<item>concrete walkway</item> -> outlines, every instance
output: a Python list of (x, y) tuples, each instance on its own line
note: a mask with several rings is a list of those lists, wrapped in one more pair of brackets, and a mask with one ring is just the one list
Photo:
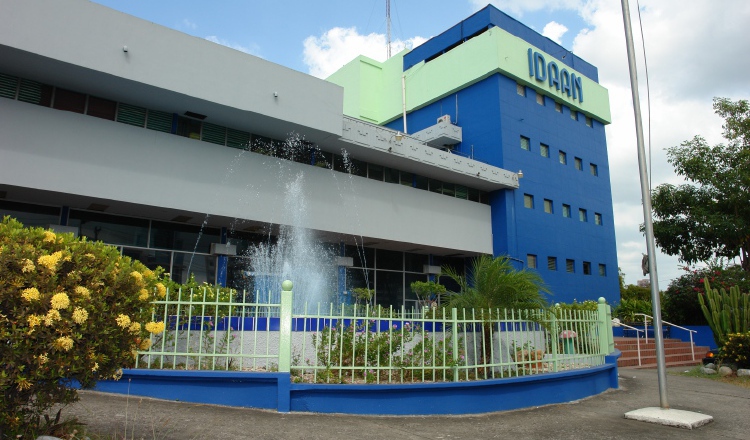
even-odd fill
[[(667, 381), (669, 402), (672, 408), (710, 414), (715, 421), (693, 431), (624, 419), (624, 412), (651, 406), (659, 406), (656, 370), (620, 369), (620, 388), (582, 401), (544, 407), (475, 416), (397, 417), (355, 416), (294, 413), (286, 414), (265, 411), (130, 397), (87, 391), (81, 392), (81, 401), (63, 411), (64, 416), (76, 416), (87, 425), (90, 432), (121, 439), (127, 434), (127, 439), (163, 440), (180, 439), (357, 439), (397, 440), (420, 439), (583, 439), (747, 439), (750, 431), (750, 389), (703, 379), (668, 375)], [(686, 368), (669, 370), (681, 371)]]

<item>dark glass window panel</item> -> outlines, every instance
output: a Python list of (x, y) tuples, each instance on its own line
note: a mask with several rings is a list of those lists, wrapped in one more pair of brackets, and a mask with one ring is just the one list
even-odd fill
[(390, 183), (394, 183), (398, 184), (400, 181), (399, 171), (388, 167), (384, 167), (384, 178), (385, 182)]
[(237, 290), (237, 297), (240, 301), (244, 298), (245, 302), (252, 302), (254, 297), (254, 285), (253, 278), (250, 271), (250, 259), (242, 257), (235, 257), (229, 256), (227, 263), (227, 287)]
[(418, 175), (415, 175), (414, 181), (415, 183), (415, 187), (422, 190), (428, 190), (429, 186), (429, 179), (426, 177)]
[(333, 154), (329, 152), (319, 151), (319, 150), (315, 152), (314, 159), (314, 165), (318, 167), (331, 169), (333, 162)]
[(367, 177), (367, 163), (359, 160), (350, 158), (349, 160), (350, 164), (346, 164), (345, 160), (345, 166), (347, 166), (350, 173), (357, 176), (363, 177)]
[(86, 106), (86, 96), (85, 94), (63, 89), (57, 88), (55, 92), (53, 108), (60, 110), (69, 111), (83, 114)]
[(390, 272), (378, 270), (376, 274), (376, 303), (387, 308), (392, 306), (395, 309), (400, 309), (404, 301), (404, 274), (401, 272)]
[(345, 256), (353, 258), (353, 267), (360, 267), (375, 268), (375, 250), (371, 248), (368, 248), (360, 246), (345, 246)]
[(400, 183), (405, 186), (412, 187), (414, 184), (414, 176), (412, 173), (401, 171), (400, 174)]
[(133, 246), (146, 247), (148, 243), (149, 220), (114, 215), (96, 212), (71, 210), (68, 223), (70, 226), (79, 227), (79, 235), (93, 241), (101, 241), (110, 244)]
[(374, 276), (375, 272), (373, 270), (360, 268), (347, 268), (345, 272), (346, 274), (346, 291), (351, 295), (354, 288), (374, 288)]
[(201, 136), (201, 122), (199, 121), (184, 117), (178, 117), (176, 134), (180, 136), (186, 137), (194, 139), (200, 140)]
[(406, 252), (405, 255), (405, 270), (409, 272), (416, 272), (423, 273), (424, 270), (424, 266), (428, 264), (429, 260), (428, 255), (421, 254), (417, 254)]
[(443, 184), (441, 181), (433, 179), (429, 179), (429, 191), (437, 193), (442, 193), (442, 188)]
[(117, 102), (92, 96), (88, 97), (87, 115), (108, 120), (114, 120), (117, 112)]
[(151, 240), (150, 247), (157, 248), (199, 252), (208, 253), (210, 250), (210, 244), (219, 242), (219, 229), (205, 227), (201, 229), (199, 226), (152, 221)]
[(470, 188), (468, 190), (468, 198), (470, 201), (479, 202), (480, 200), (480, 191), (476, 189)]
[(447, 183), (443, 182), (442, 192), (443, 194), (448, 196), (455, 197), (455, 185), (451, 183)]
[(368, 164), (368, 173), (367, 177), (374, 180), (383, 181), (384, 176), (383, 167), (379, 165), (372, 164)]
[(138, 260), (150, 269), (154, 270), (158, 267), (162, 267), (167, 273), (170, 273), (171, 267), (171, 252), (167, 251), (159, 251), (151, 249), (146, 249), (123, 247), (123, 255), (130, 257), (135, 260)]
[(51, 224), (56, 225), (60, 223), (60, 208), (7, 201), (0, 201), (0, 220), (7, 215), (12, 217), (21, 222), (25, 226), (46, 227)]
[(399, 270), (403, 270), (403, 252), (377, 249), (377, 260), (376, 265), (377, 269)]
[(215, 284), (216, 258), (218, 257), (211, 255), (186, 253), (182, 252), (174, 252), (173, 259), (173, 265), (170, 274), (173, 281), (183, 284), (187, 282), (192, 274), (195, 278), (195, 280), (198, 284), (205, 282), (209, 284)]
[(340, 172), (348, 172), (344, 158), (342, 155), (334, 154), (334, 170)]

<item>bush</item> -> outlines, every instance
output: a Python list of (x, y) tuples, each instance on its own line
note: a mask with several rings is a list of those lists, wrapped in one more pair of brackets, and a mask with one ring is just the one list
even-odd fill
[(708, 325), (699, 303), (698, 294), (705, 294), (704, 280), (708, 280), (713, 287), (727, 290), (732, 286), (738, 286), (741, 292), (750, 292), (750, 277), (738, 266), (730, 266), (725, 268), (716, 266), (706, 268), (694, 269), (684, 266), (685, 274), (671, 282), (665, 293), (662, 308), (665, 319), (678, 325)]
[(652, 302), (650, 300), (634, 299), (622, 299), (618, 305), (613, 310), (613, 316), (617, 317), (623, 323), (643, 323), (643, 316), (639, 316), (638, 314), (647, 314), (645, 315), (653, 316)]
[(724, 362), (725, 361), (736, 363), (738, 368), (750, 368), (750, 332), (745, 333), (729, 334), (727, 339), (722, 348), (721, 354)]
[(123, 368), (133, 365), (135, 349), (148, 349), (149, 333), (160, 333), (164, 323), (147, 322), (151, 315), (150, 302), (167, 290), (158, 280), (158, 276), (139, 262), (121, 256), (116, 248), (99, 243), (76, 239), (70, 234), (59, 234), (40, 228), (25, 228), (18, 221), (5, 217), (0, 224), (0, 357), (3, 363), (0, 379), (0, 438), (28, 438), (41, 429), (42, 417), (54, 404), (66, 404), (77, 400), (76, 385), (88, 389), (101, 379), (117, 378)]

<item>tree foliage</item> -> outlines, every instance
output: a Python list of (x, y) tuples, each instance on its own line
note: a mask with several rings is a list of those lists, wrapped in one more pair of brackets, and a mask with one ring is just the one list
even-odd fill
[(151, 271), (139, 262), (121, 256), (117, 248), (100, 243), (76, 239), (70, 234), (59, 234), (40, 228), (25, 228), (18, 222), (7, 217), (0, 222), (0, 358), (4, 364), (0, 368), (0, 438), (30, 438), (42, 424), (41, 419), (54, 405), (71, 403), (77, 399), (76, 386), (85, 388), (93, 386), (97, 380), (116, 377), (121, 368), (133, 366), (135, 349), (148, 349), (151, 334), (163, 332), (164, 323), (151, 322), (151, 301), (164, 295), (167, 289), (158, 280), (159, 273)]
[(454, 280), (460, 287), (460, 292), (449, 292), (447, 299), (447, 306), (462, 309), (539, 309), (547, 307), (547, 301), (543, 293), (550, 293), (539, 273), (529, 270), (516, 270), (507, 257), (498, 257), (494, 258), (488, 255), (483, 255), (474, 260), (467, 275), (460, 274), (450, 267), (443, 268), (443, 274)]
[(654, 213), (654, 234), (657, 245), (667, 254), (679, 256), (681, 260), (689, 264), (706, 261), (714, 257), (740, 258), (742, 269), (750, 271), (750, 199), (750, 114), (750, 103), (746, 100), (732, 101), (725, 98), (715, 98), (713, 106), (716, 113), (725, 119), (723, 136), (728, 143), (710, 146), (703, 137), (698, 136), (677, 146), (668, 149), (668, 162), (674, 166), (676, 173), (685, 179), (686, 183), (680, 185), (664, 184), (658, 186), (651, 194)]

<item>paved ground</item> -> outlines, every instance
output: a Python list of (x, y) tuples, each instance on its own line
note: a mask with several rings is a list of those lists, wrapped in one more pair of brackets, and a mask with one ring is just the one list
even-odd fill
[(705, 379), (667, 375), (668, 399), (672, 408), (710, 414), (715, 421), (692, 431), (624, 419), (624, 412), (645, 407), (659, 406), (658, 384), (655, 370), (620, 369), (620, 389), (577, 402), (522, 410), (473, 416), (401, 417), (381, 417), (293, 413), (287, 414), (265, 411), (130, 397), (87, 391), (81, 393), (81, 401), (65, 410), (64, 414), (77, 417), (88, 425), (90, 431), (117, 438), (154, 440), (185, 439), (373, 439), (384, 440), (435, 439), (536, 439), (540, 438), (561, 439), (750, 439), (750, 390)]

